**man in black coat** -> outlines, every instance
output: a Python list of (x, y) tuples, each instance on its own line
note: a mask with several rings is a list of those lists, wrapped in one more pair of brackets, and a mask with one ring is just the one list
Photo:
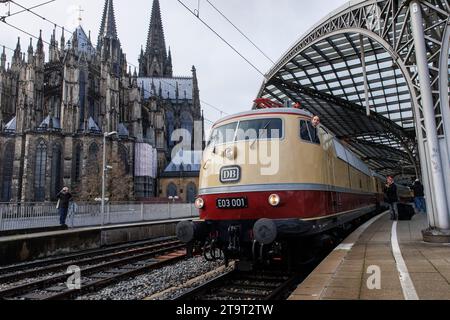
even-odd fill
[(70, 192), (69, 191), (68, 187), (64, 187), (57, 195), (57, 197), (59, 200), (59, 204), (58, 208), (60, 217), (60, 225), (64, 227), (65, 228), (67, 228), (66, 221), (66, 219), (70, 202), (72, 200), (72, 196)]
[(385, 196), (386, 202), (390, 205), (391, 213), (391, 220), (398, 220), (397, 204), (399, 200), (398, 198), (397, 189), (396, 185), (392, 176), (388, 176), (387, 179), (387, 184), (386, 182), (384, 193), (385, 191)]
[(421, 212), (426, 213), (426, 206), (424, 196), (424, 189), (419, 179), (416, 179), (411, 188), (413, 190), (414, 196), (414, 200), (415, 206), (418, 212)]

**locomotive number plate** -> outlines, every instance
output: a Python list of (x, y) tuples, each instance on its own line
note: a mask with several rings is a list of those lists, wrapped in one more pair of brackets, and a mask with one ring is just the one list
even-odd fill
[(247, 199), (246, 197), (239, 197), (237, 198), (220, 198), (216, 199), (216, 207), (220, 209), (230, 209), (243, 208), (247, 208), (248, 204)]

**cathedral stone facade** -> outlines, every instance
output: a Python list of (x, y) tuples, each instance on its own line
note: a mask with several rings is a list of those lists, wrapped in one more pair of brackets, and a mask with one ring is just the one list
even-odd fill
[[(51, 37), (47, 58), (41, 34), (35, 48), (31, 40), (26, 52), (22, 52), (21, 42), (19, 38), (11, 63), (7, 63), (4, 47), (0, 59), (0, 202), (17, 201), (35, 202), (55, 200), (55, 196), (64, 185), (72, 188), (79, 200), (91, 200), (100, 196), (101, 169), (103, 146), (103, 134), (113, 132), (118, 133), (107, 138), (106, 149), (108, 163), (114, 167), (108, 174), (108, 195), (111, 200), (129, 200), (154, 197), (157, 192), (157, 178), (170, 161), (171, 151), (177, 142), (171, 140), (172, 132), (178, 128), (188, 129), (193, 136), (194, 121), (202, 121), (198, 84), (194, 66), (190, 77), (173, 77), (172, 72), (172, 62), (171, 53), (166, 51), (159, 1), (154, 0), (146, 48), (141, 50), (138, 70), (129, 67), (118, 36), (114, 13), (113, 0), (106, 0), (96, 47), (92, 43), (91, 38), (80, 25), (67, 40), (63, 31), (58, 43), (55, 29)], [(155, 153), (154, 162), (139, 156), (149, 144)], [(144, 171), (157, 173), (137, 177), (135, 167), (149, 167), (153, 169)]]

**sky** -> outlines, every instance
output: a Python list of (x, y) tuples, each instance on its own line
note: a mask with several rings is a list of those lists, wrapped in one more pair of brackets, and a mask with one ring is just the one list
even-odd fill
[[(263, 81), (263, 76), (236, 53), (176, 0), (160, 0), (160, 4), (166, 43), (171, 48), (174, 74), (178, 76), (191, 76), (192, 64), (196, 67), (206, 127), (223, 116), (247, 110), (251, 108)], [(347, 2), (346, 0), (208, 0), (218, 9), (265, 53), (271, 60), (276, 61), (312, 26), (329, 13)], [(153, 0), (114, 0), (117, 29), (123, 51), (127, 56), (127, 61), (133, 65), (138, 65), (137, 61), (141, 46), (146, 44), (148, 28)], [(86, 32), (91, 31), (91, 37), (95, 46), (105, 0), (57, 0), (32, 10), (53, 22), (72, 30), (80, 23), (78, 19), (81, 13), (81, 24)], [(199, 17), (235, 48), (263, 73), (268, 72), (274, 63), (265, 57), (212, 7), (207, 0), (180, 0), (192, 10), (198, 10)], [(24, 12), (6, 19), (6, 21), (36, 36), (42, 31), (44, 40), (49, 41), (53, 28), (52, 24), (28, 12)], [(14, 49), (19, 35), (21, 39), (22, 51), (26, 51), (31, 37), (5, 24), (0, 23), (0, 44)], [(18, 5), (12, 3), (0, 5), (0, 16), (22, 10)], [(47, 0), (15, 0), (16, 3), (29, 7), (45, 2)], [(7, 58), (9, 62), (13, 52), (7, 49)], [(61, 38), (61, 30), (57, 28), (57, 39)], [(223, 111), (217, 111), (209, 104)], [(33, 39), (34, 48), (37, 42)], [(46, 49), (48, 59), (48, 45)]]

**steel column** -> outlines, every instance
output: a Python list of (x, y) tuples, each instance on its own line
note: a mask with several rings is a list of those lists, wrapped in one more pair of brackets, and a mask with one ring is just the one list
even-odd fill
[(359, 34), (360, 47), (360, 51), (361, 55), (360, 57), (362, 65), (363, 76), (364, 84), (364, 91), (365, 99), (366, 115), (370, 117), (370, 108), (369, 101), (368, 86), (367, 75), (365, 57), (365, 53), (363, 35)]
[[(424, 124), (427, 135), (427, 144), (428, 153), (427, 158), (431, 161), (427, 161), (428, 166), (432, 166), (429, 171), (431, 174), (431, 192), (427, 192), (434, 197), (436, 206), (437, 227), (441, 229), (450, 229), (449, 212), (448, 212), (442, 166), (439, 146), (437, 134), (435, 117), (433, 100), (431, 88), (430, 79), (425, 43), (422, 14), (420, 5), (417, 0), (410, 1), (411, 21), (415, 52), (417, 69), (419, 77), (423, 116), (424, 116)], [(416, 125), (420, 126), (420, 119), (416, 116)], [(432, 214), (429, 209), (428, 214)]]

